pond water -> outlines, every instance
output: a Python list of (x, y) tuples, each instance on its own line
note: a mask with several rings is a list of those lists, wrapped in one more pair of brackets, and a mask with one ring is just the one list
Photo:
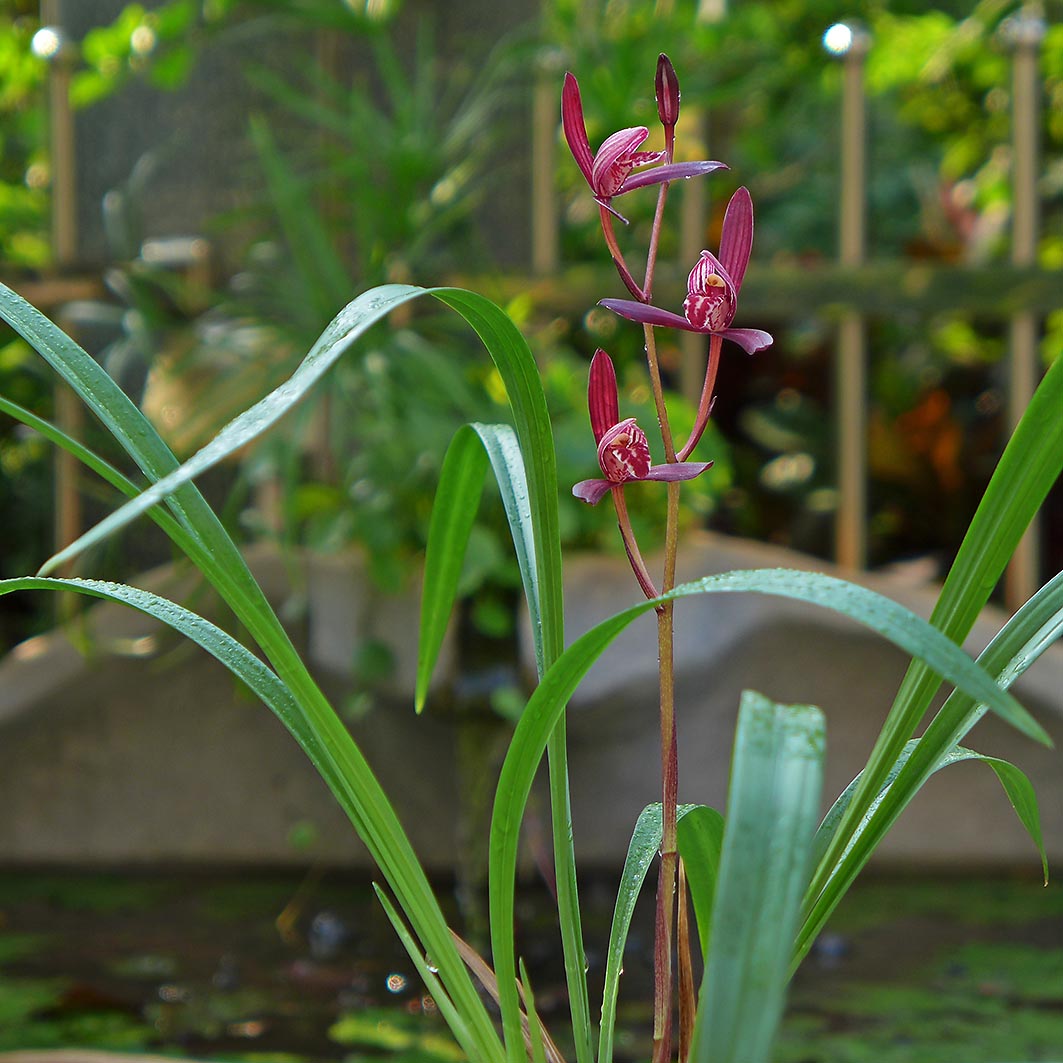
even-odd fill
[[(0, 1049), (88, 1047), (276, 1063), (389, 1058), (407, 1063), (455, 1063), (462, 1058), (396, 942), (367, 881), (315, 869), (304, 876), (266, 874), (118, 875), (0, 873)], [(795, 980), (787, 1022), (776, 1056), (778, 1063), (979, 1063), (1006, 1060), (1063, 1060), (1063, 888), (1018, 879), (870, 880), (853, 891)], [(545, 895), (527, 888), (519, 901), (520, 949), (527, 960), (540, 1011), (555, 1033), (564, 1027), (565, 992)], [(619, 1063), (649, 1058), (651, 914), (647, 902), (635, 917), (626, 964), (616, 1050)], [(594, 1001), (615, 886), (607, 875), (585, 883), (587, 942)]]

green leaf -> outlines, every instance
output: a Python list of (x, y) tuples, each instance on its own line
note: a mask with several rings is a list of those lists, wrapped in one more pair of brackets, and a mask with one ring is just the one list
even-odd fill
[[(397, 307), (422, 294), (424, 290), (405, 285), (386, 285), (363, 294), (347, 305), (329, 324), (303, 361), (288, 380), (226, 425), (213, 439), (178, 468), (171, 455), (165, 465), (148, 472), (154, 483), (137, 497), (115, 511), (48, 561), (40, 571), (45, 574), (75, 557), (85, 549), (125, 526), (145, 511), (249, 443), (271, 427), (298, 402), (306, 396), (344, 352), (373, 325)], [(115, 400), (110, 394), (106, 401), (111, 405)]]
[(373, 883), (373, 889), (395, 932), (410, 958), (448, 1027), (469, 1060), (476, 1057), (476, 1042), (471, 1034), (461, 1013), (454, 1005), (438, 977), (436, 969), (422, 951), (389, 898), (377, 883)]
[[(1007, 445), (966, 534), (931, 617), (931, 624), (957, 643), (963, 641), (1000, 578), (1022, 535), (1063, 469), (1063, 358), (1057, 358), (1047, 371)], [(904, 746), (928, 708), (941, 680), (924, 658), (911, 664), (874, 748), (852, 802), (810, 889), (817, 896), (824, 888), (841, 852), (846, 848), (857, 824), (861, 821)]]
[(467, 543), (476, 517), (487, 467), (487, 459), (477, 434), (464, 425), (454, 436), (445, 454), (433, 508), (427, 542), (422, 593), (415, 700), (416, 711), (420, 713), (424, 706), (431, 678), (446, 632), (460, 580)]
[[(822, 838), (817, 851), (818, 868), (806, 900), (807, 914), (795, 947), (795, 964), (800, 961), (853, 881), (897, 818), (948, 753), (955, 748), (987, 710), (975, 697), (958, 689), (951, 694), (918, 741), (906, 747), (890, 769), (870, 807), (856, 827), (850, 827), (850, 841), (844, 848), (833, 844), (860, 780), (859, 776), (843, 795), (845, 805), (830, 813), (821, 828)], [(1050, 646), (1063, 635), (1063, 572), (1043, 588), (1012, 617), (977, 659), (1005, 690)]]
[[(139, 494), (142, 488), (133, 482), (94, 452), (52, 424), (0, 395), (0, 411), (28, 426), (70, 454), (122, 493), (131, 498)], [(177, 545), (189, 553), (194, 548), (193, 540), (169, 513), (159, 507), (154, 507), (147, 513)]]
[(703, 959), (709, 955), (709, 937), (712, 911), (721, 854), (724, 829), (724, 817), (716, 810), (707, 806), (696, 806), (677, 825), (677, 838), (679, 853), (683, 860), (689, 893), (694, 908)]
[[(662, 807), (659, 802), (647, 806), (640, 814), (633, 831), (619, 885), (607, 950), (597, 1063), (612, 1063), (617, 1001), (627, 939), (636, 903), (650, 866), (659, 853), (662, 837)], [(689, 815), (703, 806), (695, 805), (678, 805), (677, 818), (681, 824)]]
[(517, 559), (529, 612), (536, 658), (537, 675), (541, 677), (545, 670), (545, 652), (534, 539), (534, 525), (524, 461), (516, 435), (509, 426), (474, 423), (471, 427), (478, 434), (490, 461), (501, 495)]
[(703, 981), (691, 1057), (693, 1063), (767, 1063), (784, 1004), (792, 939), (810, 868), (810, 848), (819, 807), (825, 739), (824, 717), (814, 706), (781, 706), (749, 690), (742, 696), (727, 805), (728, 813), (711, 922), (711, 947)]
[(320, 753), (304, 723), (300, 710), (290, 691), (270, 668), (230, 635), (202, 617), (163, 597), (131, 586), (106, 581), (72, 578), (24, 577), (0, 581), (0, 596), (23, 590), (69, 591), (129, 606), (167, 625), (210, 653), (251, 689), (280, 719), (311, 757), (316, 760)]
[(458, 430), (445, 456), (435, 499), (427, 544), (425, 574), (422, 598), (416, 697), (417, 712), (422, 710), (458, 589), (462, 566), (481, 493), (488, 458), (498, 484), (512, 537), (531, 618), (539, 675), (544, 669), (541, 616), (535, 560), (533, 523), (523, 460), (515, 434), (509, 426), (473, 423)]

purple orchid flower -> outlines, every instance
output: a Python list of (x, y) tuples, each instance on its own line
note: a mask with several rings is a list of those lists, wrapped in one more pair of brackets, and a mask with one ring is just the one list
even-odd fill
[(616, 378), (613, 363), (605, 351), (598, 349), (592, 360), (589, 377), (588, 400), (592, 430), (597, 444), (599, 464), (606, 478), (585, 480), (573, 486), (573, 495), (591, 505), (596, 505), (611, 489), (633, 482), (649, 480), (671, 482), (693, 479), (710, 467), (713, 463), (675, 462), (653, 466), (646, 435), (633, 417), (620, 421)]
[(718, 335), (739, 345), (749, 354), (765, 349), (773, 343), (771, 335), (762, 329), (730, 328), (736, 312), (739, 293), (751, 253), (753, 232), (753, 208), (748, 190), (742, 186), (735, 193), (728, 204), (723, 223), (719, 257), (704, 249), (688, 277), (688, 293), (683, 305), (684, 316), (643, 303), (629, 300), (603, 299), (599, 304), (630, 320), (698, 333)]
[[(585, 125), (579, 87), (575, 77), (570, 73), (566, 73), (562, 95), (562, 120), (565, 137), (576, 162), (592, 190), (596, 202), (626, 223), (625, 219), (612, 208), (610, 199), (641, 187), (706, 174), (727, 167), (719, 161), (669, 163), (636, 173), (631, 171), (659, 162), (667, 157), (667, 152), (639, 151), (650, 131), (644, 126), (626, 128), (613, 134), (604, 141), (596, 154), (592, 153)], [(676, 102), (678, 98), (678, 82), (676, 82)]]

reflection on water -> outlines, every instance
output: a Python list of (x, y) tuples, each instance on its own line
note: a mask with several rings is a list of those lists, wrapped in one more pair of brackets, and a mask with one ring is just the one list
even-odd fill
[[(0, 1050), (75, 1046), (288, 1062), (399, 1054), (406, 1063), (458, 1063), (461, 1056), (366, 881), (317, 871), (306, 877), (249, 873), (239, 878), (206, 874), (174, 876), (0, 873)], [(917, 1045), (927, 1060), (1037, 1058), (1063, 1050), (1063, 887), (1022, 880), (873, 881), (856, 889), (795, 979), (786, 1031), (776, 1063), (818, 1060), (910, 1063)], [(564, 976), (546, 892), (527, 888), (517, 897), (518, 947), (527, 963), (540, 1014), (565, 1052), (566, 1001)], [(640, 900), (625, 959), (616, 1056), (618, 1063), (649, 1058), (653, 898)], [(614, 876), (598, 875), (583, 884), (592, 1009), (601, 992), (601, 962), (613, 905)], [(456, 920), (455, 906), (444, 897), (448, 920)]]

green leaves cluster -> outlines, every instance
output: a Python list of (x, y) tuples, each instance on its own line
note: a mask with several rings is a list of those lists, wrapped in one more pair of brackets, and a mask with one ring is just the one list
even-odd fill
[[(548, 754), (559, 915), (577, 1063), (611, 1063), (616, 994), (632, 907), (660, 842), (660, 809), (651, 805), (638, 822), (623, 874), (609, 946), (600, 1030), (591, 1019), (573, 845), (564, 726), (566, 703), (591, 665), (629, 623), (659, 603), (642, 601), (564, 645), (556, 464), (549, 417), (534, 357), (508, 317), (485, 298), (457, 289), (390, 285), (370, 290), (340, 311), (290, 379), (238, 417), (182, 466), (96, 361), (12, 292), (0, 286), (0, 313), (78, 394), (138, 466), (147, 485), (135, 484), (96, 455), (9, 401), (3, 408), (64, 447), (130, 500), (45, 565), (39, 575), (0, 582), (0, 591), (65, 590), (125, 603), (185, 634), (239, 676), (283, 722), (331, 788), (380, 868), (380, 900), (464, 1054), (484, 1063), (556, 1062), (552, 1041), (540, 1030), (528, 977), (514, 950), (514, 894), (519, 833), (531, 786), (544, 754)], [(466, 966), (467, 948), (457, 946), (401, 825), (355, 742), (314, 682), (226, 532), (191, 481), (278, 422), (378, 320), (424, 294), (457, 312), (484, 342), (509, 395), (513, 426), (476, 424), (459, 430), (447, 455), (429, 537), (417, 698), (422, 703), (455, 594), (474, 504), (489, 468), (500, 485), (529, 608), (539, 679), (517, 724), (496, 789), (490, 832), (491, 966), (474, 959), (471, 966), (502, 1006), (502, 1040)], [(817, 830), (825, 736), (822, 714), (809, 706), (782, 706), (748, 691), (740, 708), (726, 819), (700, 806), (684, 806), (677, 840), (686, 866), (705, 969), (691, 1054), (698, 1063), (757, 1063), (768, 1060), (790, 973), (886, 829), (934, 771), (975, 755), (959, 744), (982, 713), (992, 711), (1033, 738), (1047, 742), (1046, 734), (1005, 689), (1063, 631), (1063, 578), (1046, 586), (1003, 630), (976, 665), (958, 648), (1033, 514), (1063, 466), (1063, 360), (1051, 368), (1002, 459), (930, 624), (866, 589), (814, 573), (767, 570), (728, 573), (676, 587), (669, 598), (708, 593), (768, 593), (835, 610), (876, 631), (916, 657), (866, 767)], [(171, 601), (125, 585), (45, 575), (144, 513), (157, 522), (231, 607), (246, 643)], [(1026, 778), (1010, 764), (988, 760), (1036, 844), (1041, 845), (1036, 801)], [(913, 738), (943, 677), (956, 688), (917, 741)]]

